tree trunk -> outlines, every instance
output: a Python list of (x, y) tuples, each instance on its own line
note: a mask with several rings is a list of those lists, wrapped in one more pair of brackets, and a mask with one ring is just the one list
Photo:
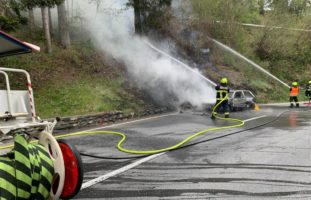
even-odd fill
[[(72, 23), (73, 22), (73, 18), (74, 4), (74, 0), (72, 0), (71, 3), (71, 13), (70, 22)], [(310, 2), (310, 4), (311, 4), (311, 3)]]
[(35, 25), (34, 18), (34, 14), (33, 9), (29, 9), (28, 12), (28, 23), (29, 33), (31, 38), (34, 38)]
[(141, 35), (142, 33), (142, 27), (141, 12), (141, 7), (140, 0), (134, 0), (134, 9), (135, 25), (135, 33)]
[(7, 6), (7, 2), (4, 0), (0, 0), (0, 16), (4, 16), (6, 12)]
[(70, 47), (70, 42), (71, 44), (70, 38), (68, 26), (68, 20), (66, 14), (65, 1), (62, 2), (62, 3), (57, 6), (58, 16), (58, 23), (59, 29), (60, 41), (63, 48), (65, 48), (65, 49)]
[(48, 53), (51, 53), (52, 52), (51, 37), (49, 27), (49, 22), (48, 7), (41, 7), (42, 17), (43, 26), (45, 37), (46, 45), (46, 49), (44, 50)]
[(53, 35), (53, 27), (52, 20), (51, 9), (49, 6), (48, 10), (49, 22), (49, 26), (51, 35)]
[(265, 5), (265, 0), (259, 0), (258, 4), (259, 2), (259, 8), (260, 10), (259, 11), (260, 15), (264, 15), (265, 13), (265, 7), (264, 9)]

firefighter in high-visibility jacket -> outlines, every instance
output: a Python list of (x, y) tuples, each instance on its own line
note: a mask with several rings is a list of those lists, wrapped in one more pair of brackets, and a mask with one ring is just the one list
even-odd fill
[(309, 97), (309, 104), (311, 101), (311, 79), (306, 86), (305, 90), (305, 94), (308, 99)]
[(298, 106), (299, 108), (298, 97), (299, 91), (298, 82), (294, 81), (293, 83), (292, 81), (292, 86), (290, 88), (290, 97), (289, 102), (290, 100), (290, 106), (291, 108), (294, 107), (294, 103), (292, 102), (295, 102), (297, 108)]
[[(222, 78), (220, 82), (220, 84), (215, 87), (217, 93), (216, 96), (216, 102), (215, 106), (218, 105), (218, 107), (212, 113), (211, 119), (215, 119), (218, 113), (219, 112), (223, 112), (225, 116), (225, 118), (229, 118), (229, 111), (228, 98), (229, 90), (230, 92), (228, 85), (228, 79), (226, 78)], [(220, 103), (219, 105), (217, 104)]]

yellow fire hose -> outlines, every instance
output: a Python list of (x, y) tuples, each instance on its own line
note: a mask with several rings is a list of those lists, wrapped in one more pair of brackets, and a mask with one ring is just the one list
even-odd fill
[[(238, 124), (219, 127), (208, 128), (195, 133), (189, 136), (180, 142), (172, 146), (160, 149), (150, 150), (139, 150), (127, 149), (121, 146), (126, 139), (126, 135), (124, 133), (112, 131), (105, 130), (97, 131), (84, 131), (56, 136), (57, 139), (62, 138), (77, 136), (86, 135), (103, 135), (101, 134), (110, 135), (116, 135), (121, 137), (121, 138), (117, 144), (117, 148), (121, 151), (126, 153), (135, 154), (155, 154), (179, 148), (183, 145), (187, 143), (194, 138), (198, 136), (208, 132), (221, 130), (235, 128), (240, 127), (244, 125), (244, 121), (239, 119), (231, 118), (224, 118), (216, 116), (217, 120), (218, 119), (229, 121), (238, 122)], [(225, 100), (228, 98), (226, 96), (224, 99), (217, 104), (216, 104), (212, 110), (212, 114), (218, 106)], [(4, 146), (0, 147), (0, 150), (12, 147), (12, 145), (6, 145), (8, 146)]]

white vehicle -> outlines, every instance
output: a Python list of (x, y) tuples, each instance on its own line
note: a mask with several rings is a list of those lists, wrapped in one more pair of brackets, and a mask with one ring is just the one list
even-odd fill
[(247, 90), (231, 90), (229, 94), (229, 106), (231, 111), (241, 110), (248, 109), (254, 109), (255, 107), (255, 96), (251, 91)]

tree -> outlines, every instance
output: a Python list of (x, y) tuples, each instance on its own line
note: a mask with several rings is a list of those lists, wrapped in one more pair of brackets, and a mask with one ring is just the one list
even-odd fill
[(7, 1), (5, 0), (0, 0), (0, 16), (4, 16), (5, 12), (7, 8)]
[(13, 0), (0, 0), (0, 29), (2, 30), (9, 31), (13, 31), (21, 24), (26, 24), (27, 20), (21, 15), (20, 10), (21, 10), (20, 5), (17, 1)]
[(50, 31), (49, 18), (49, 14), (48, 9), (52, 7), (53, 7), (61, 2), (61, 0), (36, 0), (35, 3), (35, 4), (41, 8), (42, 18), (44, 32), (46, 43), (46, 49), (45, 49), (47, 53), (53, 52), (52, 51), (51, 36)]
[(48, 9), (49, 23), (49, 27), (52, 37), (53, 35), (53, 28), (52, 17), (52, 13), (51, 9), (53, 8), (49, 7)]
[(198, 28), (204, 35), (208, 35), (238, 50), (242, 50), (243, 48), (244, 34), (247, 32), (237, 23), (260, 23), (260, 18), (258, 0), (216, 0), (218, 1), (210, 0), (192, 0), (193, 13), (194, 13), (196, 19), (195, 23)]
[[(90, 2), (95, 3), (96, 7), (96, 14), (97, 14), (102, 3), (102, 0), (90, 0)], [(73, 2), (73, 0), (72, 0), (72, 4)]]
[(259, 8), (259, 13), (262, 15), (266, 14), (265, 13), (265, 0), (258, 0)]
[(288, 12), (289, 8), (289, 1), (287, 0), (273, 0), (272, 2), (272, 6), (274, 11), (279, 13), (283, 13)]
[(34, 15), (33, 9), (37, 6), (36, 3), (36, 1), (32, 0), (21, 0), (21, 5), (23, 10), (27, 10), (28, 12), (28, 24), (29, 34), (32, 38), (33, 36), (33, 32), (35, 28), (35, 24)]
[(149, 31), (156, 30), (162, 33), (165, 29), (166, 24), (169, 20), (170, 14), (169, 10), (171, 5), (171, 0), (160, 0), (156, 1), (152, 0), (129, 0), (129, 1), (126, 6), (130, 6), (134, 8), (135, 24), (135, 31), (137, 34), (141, 34), (143, 32), (147, 33)]
[(307, 9), (308, 1), (306, 0), (294, 0), (290, 1), (289, 7), (289, 11), (292, 13), (297, 14), (295, 15), (300, 16), (304, 14)]
[(142, 28), (141, 11), (141, 0), (133, 0), (134, 14), (135, 21), (134, 24), (135, 29), (135, 33), (140, 35), (141, 33), (142, 35)]
[(42, 19), (44, 32), (46, 44), (46, 49), (44, 50), (48, 53), (51, 53), (52, 51), (52, 47), (51, 38), (49, 22), (48, 7), (44, 6), (42, 8), (41, 6)]
[(303, 16), (308, 8), (308, 4), (310, 4), (311, 3), (310, 0), (273, 0), (271, 4), (272, 4), (273, 8), (276, 13), (285, 13), (294, 14), (298, 16)]
[(59, 31), (61, 46), (64, 48), (69, 48), (70, 46), (71, 41), (70, 40), (70, 36), (68, 26), (68, 20), (65, 5), (65, 0), (64, 0), (57, 5), (58, 17), (58, 23)]

